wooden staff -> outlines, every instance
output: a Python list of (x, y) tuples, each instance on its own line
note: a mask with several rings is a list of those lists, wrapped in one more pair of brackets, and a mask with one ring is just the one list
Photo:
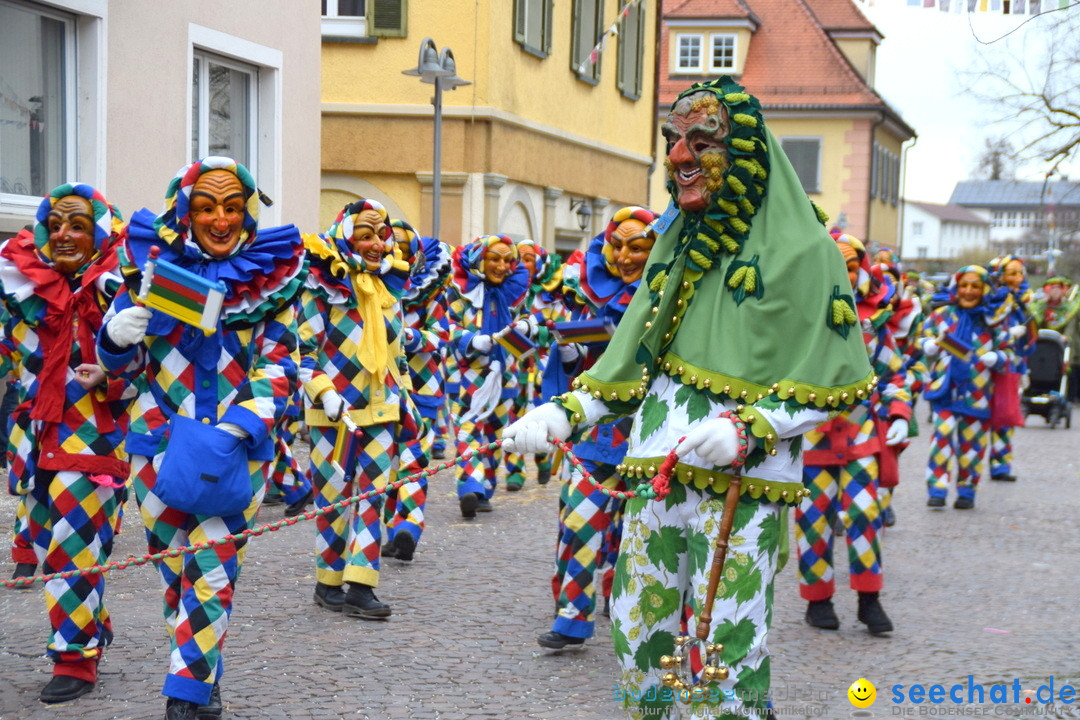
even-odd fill
[(712, 617), (712, 611), (717, 590), (722, 575), (735, 514), (739, 500), (741, 487), (741, 471), (736, 471), (731, 478), (729, 486), (726, 492), (725, 503), (709, 576), (708, 588), (703, 609), (700, 614), (695, 634), (697, 638), (707, 643), (709, 639)]

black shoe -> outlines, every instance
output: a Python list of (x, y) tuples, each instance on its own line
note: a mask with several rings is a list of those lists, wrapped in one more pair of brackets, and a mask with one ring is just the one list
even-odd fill
[(975, 505), (974, 498), (969, 497), (959, 496), (955, 500), (953, 505), (954, 509), (973, 509)]
[(165, 720), (198, 720), (198, 710), (199, 706), (193, 702), (169, 697), (171, 698), (167, 698)]
[(893, 624), (881, 606), (877, 592), (859, 592), (858, 597), (858, 612), (857, 617), (859, 621), (866, 624), (869, 632), (875, 635), (893, 631)]
[(400, 531), (395, 534), (393, 545), (396, 551), (394, 557), (403, 562), (410, 562), (413, 560), (416, 547), (416, 542), (412, 535), (406, 531)]
[(287, 505), (283, 515), (286, 517), (294, 517), (305, 512), (307, 506), (313, 502), (313, 491), (309, 488), (307, 492), (302, 498), (291, 504)]
[(282, 494), (278, 492), (268, 493), (264, 496), (262, 504), (263, 507), (268, 507), (280, 505), (284, 503), (284, 498)]
[(217, 720), (222, 717), (223, 709), (220, 692), (219, 684), (215, 682), (208, 702), (204, 705), (197, 706), (196, 713), (197, 720)]
[(476, 517), (476, 513), (479, 501), (479, 496), (475, 493), (467, 493), (459, 498), (459, 502), (460, 508), (463, 518), (468, 519), (472, 519)]
[(397, 558), (397, 551), (391, 542), (387, 542), (382, 545), (380, 553), (380, 557), (391, 558)]
[(333, 586), (318, 582), (314, 594), (314, 602), (319, 605), (329, 610), (336, 612), (341, 612), (345, 601), (345, 592), (341, 586)]
[(886, 527), (891, 527), (895, 525), (897, 521), (895, 513), (891, 505), (884, 510), (883, 515), (883, 525)]
[[(30, 563), (18, 563), (11, 577), (12, 581), (13, 580), (25, 577), (34, 577), (38, 565)], [(17, 586), (13, 589), (25, 590), (33, 588), (33, 583)]]
[(349, 583), (349, 589), (345, 596), (343, 608), (343, 612), (346, 616), (364, 619), (374, 619), (381, 620), (391, 616), (391, 608), (376, 597), (371, 586), (358, 583)]
[(809, 602), (805, 616), (806, 622), (810, 625), (821, 629), (832, 630), (837, 630), (840, 626), (840, 622), (834, 608), (831, 598)]
[(545, 485), (549, 483), (551, 479), (551, 468), (538, 469), (537, 482), (540, 485)]
[(555, 631), (550, 631), (537, 637), (538, 644), (543, 647), (553, 649), (561, 649), (569, 645), (580, 645), (584, 643), (584, 638), (571, 637)]
[(483, 494), (477, 493), (478, 501), (476, 507), (476, 512), (492, 512), (493, 508), (490, 502)]
[(516, 479), (512, 481), (509, 478), (506, 482), (506, 491), (511, 492), (522, 491), (524, 484), (524, 479), (519, 479), (521, 480)]
[(611, 609), (610, 598), (605, 598), (604, 605), (602, 611), (602, 615), (607, 618), (611, 617), (610, 611)]
[(991, 480), (998, 481), (1002, 481), (1015, 482), (1017, 479), (1015, 475), (1009, 474), (1000, 474), (998, 475), (991, 475)]
[(944, 497), (932, 496), (927, 499), (927, 507), (936, 508), (941, 508), (945, 507), (946, 502)]
[(438, 460), (444, 460), (446, 457), (445, 448), (436, 448), (432, 450), (432, 458)]
[(51, 704), (72, 701), (90, 692), (95, 687), (95, 683), (78, 678), (65, 675), (54, 675), (41, 692), (39, 698), (41, 702)]

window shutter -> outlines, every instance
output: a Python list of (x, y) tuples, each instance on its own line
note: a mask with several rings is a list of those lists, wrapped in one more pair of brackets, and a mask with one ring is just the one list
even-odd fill
[(407, 31), (407, 0), (370, 0), (370, 35), (377, 37), (406, 37)]
[(545, 13), (545, 23), (543, 29), (543, 38), (542, 36), (543, 51), (550, 54), (552, 49), (553, 21), (553, 12), (554, 0), (544, 0), (546, 6)]
[(646, 35), (645, 31), (646, 13), (646, 5), (643, 3), (638, 6), (637, 15), (638, 19), (637, 24), (637, 35), (635, 52), (636, 54), (636, 65), (635, 94), (640, 97), (643, 90), (643, 73), (645, 53), (645, 43)]
[(527, 10), (525, 6), (527, 0), (515, 0), (514, 5), (514, 40), (519, 43), (526, 43), (526, 22)]

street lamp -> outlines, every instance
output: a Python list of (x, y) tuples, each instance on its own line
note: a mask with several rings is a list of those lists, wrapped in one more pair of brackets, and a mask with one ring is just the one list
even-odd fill
[(446, 47), (440, 52), (431, 38), (425, 38), (420, 45), (417, 67), (402, 71), (404, 75), (419, 76), (422, 82), (435, 85), (435, 94), (432, 102), (434, 106), (433, 193), (433, 234), (437, 237), (441, 236), (440, 218), (441, 214), (441, 157), (442, 113), (442, 89), (454, 90), (458, 86), (468, 85), (472, 83), (457, 76), (455, 60), (451, 49)]
[(571, 199), (570, 206), (571, 212), (576, 212), (579, 229), (584, 233), (589, 226), (593, 212), (586, 197), (578, 200)]

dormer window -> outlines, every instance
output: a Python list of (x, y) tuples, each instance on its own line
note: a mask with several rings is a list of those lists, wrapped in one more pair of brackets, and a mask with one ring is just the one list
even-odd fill
[(713, 34), (711, 37), (711, 70), (715, 72), (720, 71), (732, 71), (735, 69), (736, 57), (736, 35), (732, 34)]
[(678, 52), (677, 57), (677, 68), (679, 72), (688, 73), (703, 73), (702, 54), (703, 34), (678, 34), (677, 39)]

